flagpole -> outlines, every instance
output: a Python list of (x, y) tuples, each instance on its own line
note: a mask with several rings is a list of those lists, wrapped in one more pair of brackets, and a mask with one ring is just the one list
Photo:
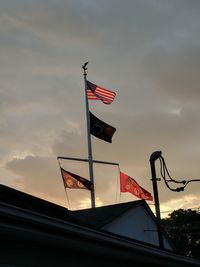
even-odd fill
[(91, 190), (91, 208), (95, 208), (95, 199), (94, 182), (93, 165), (92, 149), (92, 145), (90, 131), (90, 119), (89, 106), (87, 94), (87, 71), (86, 73), (87, 67), (86, 67), (88, 63), (87, 61), (82, 67), (84, 71), (83, 76), (84, 76), (85, 92), (85, 100), (86, 112), (87, 130), (88, 148), (88, 156), (89, 168), (90, 180), (93, 184), (93, 190)]

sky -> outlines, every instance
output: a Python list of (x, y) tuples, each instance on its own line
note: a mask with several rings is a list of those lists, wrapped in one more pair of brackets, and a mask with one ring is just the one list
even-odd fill
[[(0, 168), (0, 183), (28, 193), (74, 210), (90, 207), (90, 193), (86, 190), (64, 190), (63, 184), (58, 163), (57, 156), (80, 158), (87, 158), (87, 136), (83, 72), (81, 65), (88, 60), (88, 80), (116, 92), (116, 100), (110, 105), (106, 105), (99, 101), (90, 101), (90, 110), (99, 118), (117, 129), (110, 144), (92, 136), (93, 159), (119, 163), (121, 171), (131, 176), (144, 188), (153, 193), (149, 160), (151, 154), (157, 150), (161, 151), (172, 177), (177, 180), (200, 179), (200, 125), (199, 121), (200, 107), (200, 2), (196, 0), (187, 1), (183, 0), (100, 0), (9, 0), (0, 2)], [(97, 206), (137, 200), (132, 194), (119, 192), (119, 168), (95, 163), (94, 169), (96, 202)], [(184, 192), (177, 193), (170, 191), (161, 179), (158, 186), (162, 217), (175, 209), (200, 207), (200, 183), (189, 183)], [(89, 176), (87, 163), (62, 160), (61, 166), (88, 179)], [(155, 167), (159, 178), (160, 167), (158, 161)]]

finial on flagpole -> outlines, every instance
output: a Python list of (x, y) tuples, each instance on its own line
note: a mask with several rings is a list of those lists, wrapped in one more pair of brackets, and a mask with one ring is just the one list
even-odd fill
[(82, 64), (82, 67), (84, 71), (84, 75), (87, 75), (86, 70), (87, 70), (87, 66), (89, 62), (90, 61), (86, 62), (85, 62), (83, 66)]

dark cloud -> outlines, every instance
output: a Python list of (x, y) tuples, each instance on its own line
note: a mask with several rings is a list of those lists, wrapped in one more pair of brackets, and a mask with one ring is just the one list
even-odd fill
[(176, 44), (170, 50), (167, 46), (166, 49), (154, 50), (146, 59), (147, 64), (145, 68), (146, 77), (150, 79), (154, 83), (156, 88), (159, 92), (163, 92), (169, 97), (180, 101), (189, 102), (194, 101), (194, 102), (198, 101), (199, 97), (199, 78), (200, 58), (198, 53), (200, 45), (200, 41), (194, 44), (191, 41), (191, 44), (180, 43)]

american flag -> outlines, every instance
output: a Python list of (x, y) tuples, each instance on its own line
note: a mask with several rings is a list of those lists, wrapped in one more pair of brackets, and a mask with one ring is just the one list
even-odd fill
[(100, 100), (105, 104), (111, 104), (113, 101), (116, 95), (116, 93), (114, 92), (99, 86), (92, 83), (88, 81), (87, 82), (87, 95), (89, 100)]

